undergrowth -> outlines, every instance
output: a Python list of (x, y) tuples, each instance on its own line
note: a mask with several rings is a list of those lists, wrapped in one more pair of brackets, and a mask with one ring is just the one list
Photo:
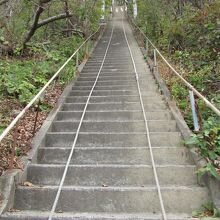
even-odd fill
[(213, 203), (212, 202), (208, 202), (210, 203), (203, 204), (201, 209), (197, 210), (194, 210), (192, 213), (192, 217), (196, 218), (211, 217), (220, 217), (220, 215), (218, 211), (215, 207)]
[[(13, 119), (40, 90), (56, 72), (66, 61), (78, 47), (82, 43), (83, 39), (79, 37), (73, 36), (60, 40), (55, 37), (52, 42), (45, 45), (41, 44), (30, 45), (29, 48), (28, 54), (23, 55), (19, 49), (16, 50), (16, 54), (12, 57), (2, 57), (0, 65), (0, 135)], [(38, 119), (36, 126), (36, 131), (40, 128), (50, 111), (54, 106), (62, 92), (64, 87), (75, 75), (75, 59), (73, 58), (60, 73), (58, 77), (55, 79), (44, 93), (40, 100)], [(19, 162), (19, 158), (27, 154), (31, 147), (31, 141), (33, 137), (34, 122), (35, 120), (37, 108), (37, 102), (29, 109), (25, 115), (17, 124), (17, 137), (14, 162), (13, 167), (22, 169), (22, 166)], [(12, 130), (0, 144), (0, 175), (9, 168), (10, 159), (14, 143), (14, 139), (13, 135), (16, 131)], [(79, 60), (83, 59), (84, 50), (79, 55)]]
[[(12, 58), (8, 57), (2, 60), (0, 64), (0, 99), (7, 97), (19, 99), (20, 103), (26, 104), (46, 83), (54, 74), (63, 63), (70, 57), (73, 52), (82, 41), (82, 38), (71, 37), (65, 39), (60, 42), (55, 42), (50, 45), (37, 45), (31, 47), (29, 52), (29, 56), (22, 57), (19, 51), (16, 57)], [(73, 59), (65, 68), (60, 74), (60, 83), (63, 84), (74, 76), (74, 72), (75, 60)]]
[[(182, 76), (186, 79), (199, 91), (220, 110), (220, 28), (220, 2), (217, 0), (211, 2), (205, 1), (203, 5), (199, 6), (189, 1), (182, 3), (181, 8), (177, 7), (177, 1), (159, 1), (147, 0), (138, 2), (139, 13), (136, 21), (146, 35), (152, 39), (158, 47), (165, 55), (171, 59), (173, 64), (178, 71), (182, 73)], [(198, 171), (199, 175), (209, 172), (214, 177), (220, 179), (220, 118), (211, 110), (205, 105), (204, 101), (196, 98), (197, 107), (200, 126), (200, 131), (195, 133), (185, 144), (196, 147), (198, 152), (206, 159), (207, 165)], [(158, 60), (159, 64), (159, 70), (169, 89), (173, 97), (180, 109), (186, 122), (191, 130), (194, 130), (188, 90), (183, 84), (180, 79), (176, 76), (163, 64), (161, 60)]]

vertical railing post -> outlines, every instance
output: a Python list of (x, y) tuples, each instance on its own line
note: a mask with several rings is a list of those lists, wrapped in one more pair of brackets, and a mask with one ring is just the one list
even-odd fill
[(78, 71), (79, 61), (79, 51), (77, 51), (76, 56), (76, 68)]
[(154, 66), (156, 69), (157, 65), (157, 56), (156, 49), (154, 49)]
[(145, 43), (145, 47), (146, 53), (148, 56), (149, 43), (147, 39), (146, 39)]
[(85, 45), (85, 59), (88, 59), (89, 55), (89, 41), (87, 41)]
[(79, 58), (80, 48), (78, 52), (77, 50), (76, 59), (76, 68), (75, 71), (77, 72), (75, 72), (77, 76), (80, 74), (79, 69)]
[(197, 114), (195, 101), (194, 94), (192, 90), (189, 90), (189, 94), (191, 106), (193, 121), (194, 127), (194, 131), (199, 131), (200, 129), (199, 123), (198, 120), (198, 116)]
[(137, 3), (137, 1), (135, 0), (133, 0), (133, 14), (135, 20), (138, 14)]
[(40, 99), (39, 99), (36, 110), (35, 120), (34, 123), (34, 127), (32, 132), (32, 136), (34, 136), (36, 131), (37, 123), (38, 116), (39, 112), (40, 104), (41, 103)]
[(9, 166), (9, 170), (13, 169), (14, 165), (14, 161), (17, 144), (18, 132), (18, 125), (15, 125), (15, 128), (13, 134), (13, 138), (12, 151), (10, 157)]
[(101, 20), (103, 20), (104, 22), (105, 16), (105, 0), (102, 0), (102, 4), (101, 8), (103, 15), (102, 13)]

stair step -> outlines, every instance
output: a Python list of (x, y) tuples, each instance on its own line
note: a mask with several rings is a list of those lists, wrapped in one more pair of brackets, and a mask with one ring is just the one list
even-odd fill
[[(107, 60), (106, 59), (106, 63), (103, 64), (103, 68), (105, 68), (105, 70), (110, 70), (111, 72), (111, 69), (118, 69), (119, 71), (117, 72), (120, 72), (120, 69), (121, 69), (125, 70), (123, 69), (130, 70), (130, 68), (133, 72), (133, 67), (132, 63), (127, 63), (127, 66), (126, 63), (121, 63), (123, 64), (117, 63), (112, 63)], [(89, 60), (84, 67), (85, 70), (96, 69), (94, 70), (99, 70), (98, 67), (100, 67), (102, 62), (98, 62), (96, 63), (93, 61), (91, 61)]]
[[(98, 108), (99, 106), (103, 108), (99, 110), (109, 109), (113, 109), (113, 112), (117, 108), (125, 106), (126, 107), (124, 110), (140, 110), (140, 108), (138, 109), (136, 107), (141, 105), (137, 102), (133, 102), (120, 101), (120, 99), (121, 97), (116, 98), (119, 100), (115, 100), (115, 98), (115, 97), (111, 97), (104, 99), (104, 97), (91, 97), (90, 103), (89, 106), (87, 106), (87, 110), (94, 110)], [(67, 100), (67, 101), (71, 101), (71, 103), (64, 103), (62, 110), (67, 111), (72, 111), (79, 110), (83, 111), (87, 99), (84, 97), (79, 97), (75, 98), (72, 98)], [(145, 111), (149, 112), (156, 111), (165, 111), (168, 109), (167, 108), (164, 102), (156, 102), (158, 103), (152, 102), (154, 103), (148, 103), (144, 104)], [(105, 105), (96, 105), (98, 106), (92, 105), (94, 106), (90, 105), (91, 104), (107, 104)], [(131, 103), (131, 106), (127, 105), (127, 103)], [(131, 107), (132, 104), (135, 103), (135, 105)], [(122, 104), (123, 105), (118, 105), (118, 104)], [(124, 98), (124, 100), (126, 99), (128, 98)], [(111, 100), (113, 101), (115, 102), (111, 102)]]
[[(113, 213), (82, 213), (66, 212), (62, 213), (55, 213), (53, 217), (53, 220), (85, 220), (139, 220), (161, 220), (162, 218), (161, 214), (149, 213), (119, 213), (121, 214)], [(28, 211), (12, 212), (2, 215), (1, 220), (48, 220), (49, 212), (45, 211), (35, 211), (31, 210), (33, 211)], [(168, 220), (196, 220), (199, 218), (193, 218), (192, 219), (191, 214), (185, 214), (181, 213), (173, 214), (167, 213)], [(209, 217), (203, 217), (203, 220), (219, 220), (219, 218)]]
[[(108, 111), (125, 110), (141, 110), (141, 106), (139, 102), (118, 102), (116, 103), (89, 103), (87, 107), (87, 111)], [(83, 111), (85, 106), (85, 103), (75, 103), (73, 104), (69, 103), (65, 103), (67, 104), (63, 104), (62, 110), (67, 111)], [(148, 110), (150, 109), (145, 109)], [(155, 110), (154, 108), (153, 111)]]
[[(85, 186), (103, 186), (101, 185), (110, 186), (137, 186), (142, 187), (144, 186), (155, 185), (155, 182), (152, 167), (145, 165), (113, 165), (71, 165), (68, 170), (68, 171), (64, 185)], [(161, 186), (168, 185), (174, 185), (191, 186), (197, 184), (197, 179), (195, 175), (196, 170), (195, 166), (189, 165), (168, 165), (166, 166), (157, 166), (157, 171)], [(42, 165), (35, 164), (28, 167), (27, 180), (32, 183), (36, 185), (59, 185), (64, 169), (65, 165), (50, 165), (48, 164)]]
[[(112, 96), (116, 95), (114, 96), (129, 95), (138, 95), (138, 91), (134, 90), (103, 90), (99, 91), (95, 90), (92, 92), (92, 96)], [(77, 90), (74, 91), (71, 91), (69, 95), (72, 96), (88, 96), (90, 94), (90, 90), (85, 91)], [(152, 92), (151, 94), (153, 94)]]
[[(131, 213), (135, 212), (144, 213), (142, 212), (160, 213), (160, 206), (156, 188), (154, 187), (88, 187), (63, 187), (56, 211), (69, 212), (67, 211), (84, 212), (88, 213), (91, 212), (96, 212), (100, 213), (107, 212), (120, 213), (124, 212)], [(207, 198), (209, 198), (208, 192), (205, 188), (199, 187), (162, 187), (161, 189), (163, 196), (166, 211), (174, 213), (191, 213), (191, 211), (199, 208), (204, 204), (208, 202)], [(57, 187), (49, 186), (47, 187), (39, 187), (35, 188), (25, 187), (20, 187), (16, 190), (15, 203), (14, 208), (21, 210), (51, 210), (52, 205), (57, 191)]]
[[(119, 77), (117, 76), (124, 77), (129, 77), (131, 78), (135, 76), (135, 74), (133, 73), (125, 73), (115, 72), (117, 73), (111, 72), (103, 73), (101, 72), (99, 76), (102, 77)], [(85, 73), (81, 72), (80, 74), (80, 78), (83, 77), (91, 77), (95, 78), (98, 74), (98, 72), (96, 73)], [(153, 80), (153, 76), (148, 74), (146, 74), (146, 77), (152, 78)]]
[[(143, 121), (123, 122), (109, 122), (90, 122), (84, 121), (81, 126), (80, 131), (81, 132), (146, 132), (146, 127), (144, 121), (142, 120)], [(176, 131), (176, 122), (174, 121), (148, 121), (149, 131), (152, 132), (165, 132)], [(56, 132), (76, 132), (78, 128), (79, 124), (79, 122), (70, 122), (55, 121), (52, 125), (51, 131)]]
[[(125, 63), (119, 64), (121, 63), (115, 64), (117, 63), (113, 64), (108, 64), (104, 63), (104, 67), (107, 68), (113, 69), (116, 68), (128, 68), (126, 67), (131, 68), (133, 68), (133, 64), (131, 63)], [(93, 67), (95, 68), (100, 65), (95, 64), (97, 63), (87, 62), (85, 66), (87, 68), (91, 68)]]
[[(120, 76), (120, 73), (118, 73), (114, 75), (113, 74), (109, 76), (105, 76), (103, 73), (99, 75), (98, 80), (99, 81), (107, 81), (124, 80), (135, 80), (136, 78), (135, 79), (135, 74), (128, 76), (127, 74), (124, 76)], [(97, 75), (89, 76), (80, 75), (80, 77), (76, 80), (79, 81), (93, 81), (94, 83), (95, 79), (96, 81)], [(147, 75), (143, 77), (146, 78), (149, 80), (153, 80), (153, 77), (151, 75)], [(148, 86), (152, 86), (156, 83), (154, 81), (153, 83)]]
[[(121, 110), (123, 111), (90, 111), (92, 112), (87, 111), (84, 117), (84, 120), (89, 121), (126, 121), (139, 120), (143, 120), (143, 112), (141, 111), (127, 111)], [(77, 112), (71, 111), (61, 111), (59, 112), (58, 112), (56, 120), (67, 121), (79, 121), (82, 115), (82, 111)], [(171, 115), (169, 112), (165, 111), (160, 111), (156, 112), (146, 112), (145, 115), (146, 113), (147, 120), (169, 120), (171, 119)]]
[[(98, 77), (98, 81), (111, 81), (124, 80), (122, 81), (127, 80), (135, 80), (135, 75), (131, 76), (104, 76), (100, 74), (100, 76)], [(97, 77), (98, 76), (93, 77), (89, 76), (91, 77), (87, 77), (81, 76), (76, 80), (79, 81), (92, 81), (94, 82)]]
[[(129, 86), (130, 85), (134, 85), (135, 81), (135, 79), (133, 80), (123, 80), (107, 81), (98, 81), (96, 85), (99, 86), (108, 86), (121, 85), (125, 85)], [(90, 86), (94, 84), (94, 81), (77, 81), (76, 80), (75, 85), (80, 86)]]
[[(119, 90), (127, 90), (138, 91), (137, 88), (137, 86), (129, 86), (118, 85), (114, 86), (95, 86), (94, 91), (98, 91), (107, 90), (111, 91), (112, 90), (116, 91)], [(91, 90), (93, 86), (73, 86), (72, 91), (79, 90)]]
[[(138, 165), (151, 165), (150, 153), (148, 148), (138, 147), (134, 147), (130, 148), (128, 147), (120, 148), (116, 146), (114, 147), (110, 148), (75, 148), (71, 164), (75, 164), (82, 165), (88, 164), (99, 165), (103, 164)], [(162, 147), (154, 147), (153, 151), (155, 159), (155, 163), (158, 165), (186, 165), (193, 164), (193, 161), (187, 149), (183, 147)], [(53, 148), (47, 147), (45, 148), (40, 148), (38, 155), (38, 162), (42, 164), (66, 164), (66, 162), (70, 152), (70, 148), (61, 147)]]
[[(77, 146), (80, 147), (124, 147), (143, 146), (148, 146), (147, 138), (146, 134), (142, 133), (80, 133), (78, 137)], [(151, 132), (150, 134), (151, 142), (152, 146), (166, 146), (175, 147), (181, 144), (181, 136), (179, 132)], [(75, 136), (75, 132), (48, 132), (46, 135), (45, 146), (52, 147), (61, 146), (65, 147), (72, 146), (73, 141)]]
[[(126, 74), (127, 76), (131, 75), (129, 76), (134, 76), (134, 70), (118, 70), (117, 72), (117, 69), (111, 69), (113, 70), (107, 69), (109, 70), (105, 70), (100, 72), (100, 76), (103, 75), (103, 76), (107, 74), (107, 75), (111, 74), (115, 75), (122, 74), (122, 75)], [(97, 70), (82, 70), (80, 74), (98, 74), (99, 71)], [(142, 71), (141, 75), (143, 73)], [(146, 75), (148, 75), (147, 73)]]
[[(99, 96), (94, 96), (92, 95), (89, 100), (90, 103), (105, 103), (112, 102), (110, 103), (119, 102), (140, 102), (140, 98), (139, 95), (117, 95)], [(159, 109), (165, 109), (166, 107), (166, 106), (165, 102), (163, 102), (160, 96), (150, 97), (152, 96), (146, 96), (142, 98), (145, 106), (150, 108), (150, 107), (154, 109), (154, 110)], [(86, 103), (87, 99), (88, 101), (88, 96), (68, 96), (66, 99), (66, 103)]]

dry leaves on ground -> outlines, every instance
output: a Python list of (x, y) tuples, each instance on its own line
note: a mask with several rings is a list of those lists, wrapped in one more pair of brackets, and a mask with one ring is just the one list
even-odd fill
[[(22, 165), (19, 160), (22, 156), (26, 155), (31, 148), (31, 143), (34, 135), (33, 133), (36, 115), (37, 110), (37, 106), (34, 106), (28, 110), (23, 118), (18, 122), (16, 127), (17, 129), (17, 134), (15, 152), (15, 156), (13, 162), (13, 168), (22, 169)], [(45, 110), (39, 110), (38, 117), (36, 125), (36, 131), (38, 131), (47, 117), (49, 113), (51, 108), (54, 107), (63, 90), (62, 86), (58, 84), (55, 84), (48, 89), (45, 94), (42, 104), (52, 107)], [(8, 126), (13, 119), (20, 112), (24, 106), (21, 105), (18, 100), (3, 99), (5, 100), (0, 101), (0, 125), (3, 125), (4, 127)], [(8, 135), (0, 144), (0, 177), (3, 173), (3, 172), (9, 168), (9, 164), (11, 159), (11, 155), (14, 144), (14, 140), (15, 130), (14, 128)]]

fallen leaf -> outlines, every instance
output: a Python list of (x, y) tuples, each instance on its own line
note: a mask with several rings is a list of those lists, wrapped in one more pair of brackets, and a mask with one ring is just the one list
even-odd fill
[(36, 186), (30, 182), (27, 181), (23, 183), (23, 186), (32, 187)]

